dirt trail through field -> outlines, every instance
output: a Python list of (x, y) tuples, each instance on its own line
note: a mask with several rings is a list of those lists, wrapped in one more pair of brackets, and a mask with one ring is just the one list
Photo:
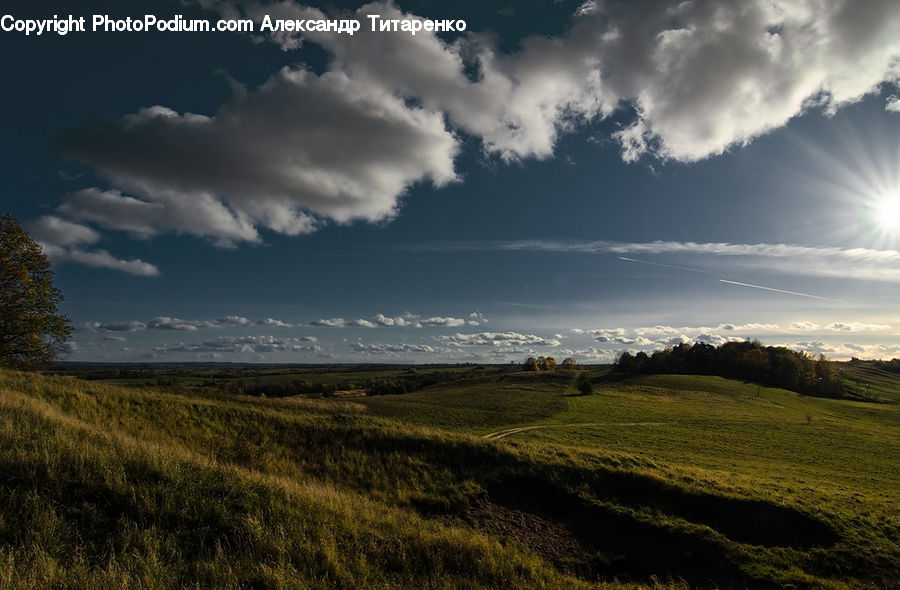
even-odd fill
[(528, 431), (541, 429), (560, 428), (585, 427), (602, 426), (647, 426), (666, 425), (671, 423), (665, 422), (617, 422), (611, 423), (592, 422), (588, 423), (579, 423), (557, 424), (539, 425), (519, 427), (502, 430), (485, 435), (481, 438), (489, 440), (497, 440), (515, 434)]

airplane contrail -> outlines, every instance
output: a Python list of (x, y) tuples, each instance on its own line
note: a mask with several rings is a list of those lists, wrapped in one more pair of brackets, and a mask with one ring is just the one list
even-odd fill
[(816, 295), (797, 292), (752, 284), (720, 279), (719, 282), (735, 285), (787, 294), (792, 295), (805, 297), (828, 301), (843, 302), (843, 300), (830, 298)]
[(642, 260), (622, 256), (618, 256), (620, 260), (645, 264), (686, 271), (722, 276), (721, 273), (716, 273), (700, 269), (674, 265)]
[[(720, 282), (740, 286), (764, 290), (792, 295), (811, 298), (828, 301), (843, 302), (843, 300), (830, 298), (811, 294), (797, 292), (735, 281), (723, 279), (719, 279)], [(620, 260), (686, 271), (695, 272), (717, 276), (723, 276), (723, 274), (694, 268), (667, 264), (637, 259), (623, 256), (618, 256)]]

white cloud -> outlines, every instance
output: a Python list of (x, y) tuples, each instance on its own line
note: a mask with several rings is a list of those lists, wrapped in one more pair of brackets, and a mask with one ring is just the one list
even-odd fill
[(324, 327), (343, 328), (345, 325), (345, 320), (341, 318), (333, 318), (329, 319), (322, 319), (316, 320), (310, 323), (310, 325)]
[[(890, 325), (861, 322), (833, 322), (824, 326), (808, 321), (796, 321), (783, 328), (778, 324), (754, 322), (740, 324), (722, 323), (714, 327), (701, 326), (691, 327), (660, 326), (628, 328), (611, 328), (593, 330), (589, 332), (597, 342), (633, 352), (641, 350), (649, 352), (682, 343), (691, 344), (700, 341), (717, 347), (729, 341), (738, 341), (761, 337), (766, 345), (783, 346), (796, 350), (803, 350), (815, 355), (822, 353), (835, 360), (847, 359), (853, 356), (861, 358), (891, 358), (900, 353), (900, 345), (875, 344), (866, 342), (848, 343), (836, 343), (834, 333), (862, 333), (881, 332), (893, 329)], [(797, 333), (807, 334), (810, 340), (779, 342), (774, 335)]]
[(441, 335), (437, 338), (441, 341), (460, 346), (493, 346), (497, 347), (516, 346), (530, 346), (555, 347), (560, 345), (560, 341), (534, 335), (511, 332), (482, 332), (470, 334), (457, 334), (450, 336)]
[[(313, 231), (323, 222), (380, 221), (396, 215), (399, 199), (412, 185), (428, 181), (439, 187), (458, 179), (453, 168), (461, 131), (479, 139), (485, 152), (507, 161), (552, 156), (559, 137), (587, 122), (632, 110), (635, 117), (614, 135), (627, 162), (648, 155), (690, 163), (747, 143), (810, 110), (833, 111), (900, 79), (900, 4), (892, 0), (813, 2), (759, 2), (698, 0), (676, 4), (656, 0), (647, 2), (583, 3), (575, 12), (570, 29), (560, 37), (525, 37), (513, 53), (501, 53), (490, 34), (471, 33), (446, 41), (426, 31), (415, 34), (370, 32), (366, 14), (380, 14), (383, 19), (412, 18), (389, 2), (374, 2), (356, 10), (363, 29), (353, 36), (322, 32), (276, 34), (269, 39), (288, 51), (307, 41), (323, 47), (328, 56), (327, 71), (318, 75), (301, 67), (281, 69), (255, 90), (233, 83), (234, 93), (212, 116), (177, 112), (162, 105), (149, 106), (104, 127), (70, 134), (61, 144), (67, 157), (92, 165), (106, 177), (112, 189), (87, 188), (66, 198), (58, 213), (144, 237), (170, 231), (206, 237), (223, 246), (260, 241), (260, 227), (292, 236)], [(318, 18), (321, 10), (288, 2), (272, 4), (203, 0), (203, 4), (229, 16)], [(783, 266), (806, 268), (810, 274), (833, 276), (827, 255), (817, 264), (793, 264), (799, 247), (775, 245), (770, 252), (750, 244), (756, 256), (788, 257)], [(900, 281), (900, 268), (877, 269), (877, 253), (841, 250), (831, 257), (872, 262), (854, 275)], [(740, 244), (682, 244), (684, 251), (739, 255)], [(623, 252), (675, 251), (677, 242)], [(94, 252), (93, 265), (126, 266)], [(893, 265), (900, 254), (883, 253)], [(898, 110), (895, 96), (885, 106)]]
[(216, 324), (220, 326), (246, 326), (251, 324), (250, 320), (246, 318), (241, 316), (230, 315), (223, 318), (220, 318), (215, 321)]
[(469, 318), (467, 321), (467, 326), (474, 326), (485, 325), (489, 323), (485, 315), (478, 311), (476, 311), (469, 314)]
[[(161, 106), (145, 108), (101, 129), (73, 133), (62, 142), (66, 156), (98, 167), (115, 186), (135, 196), (92, 188), (71, 196), (60, 209), (67, 214), (145, 236), (171, 230), (212, 237), (221, 244), (258, 240), (258, 226), (289, 235), (313, 231), (318, 217), (345, 223), (354, 219), (377, 221), (394, 215), (398, 198), (412, 184), (429, 180), (440, 186), (456, 179), (452, 164), (458, 145), (439, 112), (408, 106), (400, 96), (335, 71), (318, 76), (306, 70), (284, 68), (255, 90), (240, 89), (211, 117), (176, 112)], [(133, 221), (138, 210), (144, 213), (139, 222)]]
[(359, 341), (350, 345), (351, 351), (355, 353), (376, 354), (391, 354), (420, 353), (435, 354), (444, 352), (444, 349), (423, 344), (412, 344), (402, 343), (398, 344), (376, 343), (365, 343)]
[(881, 324), (876, 324), (860, 322), (835, 322), (826, 326), (826, 329), (833, 331), (844, 332), (872, 332), (890, 330), (892, 326)]
[(148, 326), (142, 322), (136, 321), (129, 321), (127, 322), (99, 323), (93, 325), (93, 329), (103, 332), (129, 332), (143, 330)]
[(216, 323), (205, 321), (201, 321), (183, 320), (176, 318), (165, 316), (160, 316), (147, 322), (147, 329), (183, 331), (195, 331), (199, 328), (204, 328), (215, 327)]
[[(110, 332), (136, 331), (145, 329), (191, 331), (203, 328), (243, 327), (251, 326), (255, 323), (243, 316), (229, 315), (212, 321), (202, 320), (186, 320), (165, 316), (157, 317), (147, 322), (135, 321), (103, 323), (99, 322), (90, 322), (81, 324), (81, 329), (93, 331)], [(291, 327), (291, 325), (271, 318), (260, 320), (254, 324), (274, 327)]]
[[(498, 52), (487, 35), (460, 36), (451, 43), (444, 42), (435, 33), (423, 31), (415, 35), (371, 32), (366, 14), (379, 14), (384, 19), (418, 18), (400, 10), (391, 2), (373, 2), (358, 9), (355, 16), (365, 24), (354, 37), (325, 33), (306, 33), (302, 38), (322, 46), (333, 56), (330, 72), (339, 72), (370, 87), (421, 102), (425, 109), (443, 114), (454, 125), (481, 139), (486, 151), (507, 160), (551, 156), (560, 130), (568, 128), (571, 119), (587, 119), (599, 113), (610, 114), (615, 106), (615, 99), (606, 100), (600, 84), (601, 72), (594, 67), (596, 59), (577, 55), (563, 40), (534, 37), (524, 40), (520, 51), (509, 56)], [(284, 3), (275, 6), (244, 2), (247, 14), (257, 19), (276, 10), (283, 18), (309, 18), (320, 11), (303, 5)], [(271, 39), (285, 49), (297, 48), (302, 37), (298, 34), (276, 34)], [(466, 74), (467, 66), (478, 70), (478, 79), (473, 81)]]
[(369, 328), (386, 327), (413, 327), (418, 328), (427, 327), (458, 327), (468, 325), (478, 326), (482, 322), (486, 322), (482, 314), (476, 312), (470, 315), (470, 320), (459, 318), (435, 316), (427, 318), (423, 318), (419, 315), (406, 312), (403, 316), (391, 317), (380, 313), (369, 319), (361, 318), (348, 323), (352, 326)]
[[(473, 34), (445, 44), (433, 34), (387, 35), (363, 29), (352, 38), (324, 33), (308, 33), (303, 38), (321, 45), (334, 56), (333, 68), (351, 77), (421, 101), (428, 108), (444, 112), (451, 122), (483, 140), (485, 149), (507, 159), (550, 156), (558, 136), (580, 120), (609, 116), (619, 104), (630, 104), (638, 115), (616, 135), (627, 161), (646, 154), (692, 162), (746, 143), (815, 107), (831, 112), (878, 89), (879, 84), (898, 81), (896, 61), (900, 51), (900, 8), (889, 0), (874, 1), (863, 7), (849, 0), (830, 2), (756, 2), (697, 0), (693, 2), (584, 3), (577, 9), (571, 30), (557, 38), (524, 38), (515, 54), (501, 54), (486, 35)], [(410, 18), (390, 3), (377, 2), (359, 8), (356, 17), (367, 23), (365, 14), (381, 14), (383, 18)], [(286, 16), (308, 17), (319, 10), (285, 3), (276, 6)], [(300, 34), (281, 34), (272, 39), (286, 49), (298, 47)], [(251, 16), (273, 11), (271, 5), (245, 4)], [(472, 81), (463, 75), (465, 64), (477, 68), (478, 78)]]
[[(702, 257), (709, 264), (715, 264), (718, 257), (726, 258), (731, 271), (739, 261), (743, 268), (763, 268), (767, 270), (800, 275), (866, 279), (900, 282), (900, 251), (890, 249), (880, 250), (865, 248), (814, 247), (800, 245), (759, 243), (754, 244), (708, 243), (665, 241), (641, 242), (538, 240), (523, 240), (506, 242), (469, 242), (434, 244), (430, 248), (439, 251), (476, 250), (499, 250), (529, 252), (583, 253), (623, 255), (628, 254), (669, 256), (673, 255)], [(686, 271), (703, 272), (707, 270), (659, 264)]]
[(93, 187), (67, 195), (57, 211), (78, 220), (91, 222), (108, 229), (123, 231), (141, 238), (148, 238), (167, 231), (211, 238), (221, 246), (230, 246), (238, 242), (256, 242), (261, 241), (255, 227), (247, 217), (234, 212), (209, 193), (198, 193), (187, 198), (181, 192), (165, 189), (152, 190), (152, 195), (138, 187), (137, 191), (147, 195), (142, 199), (124, 194), (119, 190), (103, 190)]
[(900, 113), (900, 96), (892, 95), (887, 98), (885, 108), (887, 111), (896, 112)]
[(591, 330), (590, 333), (598, 343), (622, 345), (630, 350), (655, 350), (678, 345), (682, 343), (691, 344), (695, 342), (703, 342), (717, 346), (732, 340), (740, 340), (762, 334), (768, 334), (782, 331), (778, 324), (754, 323), (735, 324), (731, 323), (721, 323), (714, 327), (702, 326), (688, 327), (658, 326), (630, 328), (615, 328)]
[(409, 320), (414, 320), (419, 316), (411, 316), (410, 318), (402, 317), (388, 317), (379, 313), (373, 319), (374, 323), (379, 326), (388, 327), (404, 327), (410, 324)]
[(877, 89), (879, 83), (897, 80), (892, 64), (900, 53), (900, 7), (889, 1), (867, 3), (864, 7), (848, 0), (841, 2), (728, 2), (696, 1), (672, 5), (661, 2), (605, 4), (606, 10), (579, 26), (600, 31), (607, 21), (617, 34), (595, 47), (608, 69), (605, 80), (615, 93), (633, 103), (639, 116), (619, 137), (627, 160), (648, 153), (684, 161), (695, 161), (747, 142), (784, 124), (790, 119), (814, 107), (832, 111)]
[(256, 322), (258, 325), (262, 325), (272, 327), (293, 327), (293, 325), (274, 318), (267, 318), (265, 319), (259, 320)]
[(154, 265), (138, 259), (125, 260), (117, 258), (104, 250), (89, 251), (78, 248), (68, 248), (46, 243), (40, 243), (42, 250), (53, 261), (59, 263), (70, 262), (96, 268), (115, 270), (138, 276), (151, 277), (160, 275), (159, 269)]
[(154, 348), (154, 352), (159, 353), (251, 353), (299, 352), (316, 352), (320, 350), (314, 339), (304, 338), (280, 338), (267, 335), (256, 335), (254, 336), (222, 337), (195, 343), (180, 343), (173, 345), (163, 345)]
[(119, 259), (104, 250), (85, 250), (81, 246), (94, 244), (102, 238), (99, 233), (85, 225), (68, 221), (52, 215), (46, 215), (30, 221), (27, 225), (31, 235), (38, 243), (46, 256), (56, 263), (72, 262), (92, 267), (116, 270), (139, 276), (156, 276), (160, 273), (156, 266), (138, 259), (128, 260)]
[(813, 357), (822, 354), (832, 360), (847, 360), (853, 357), (864, 359), (880, 359), (887, 360), (893, 358), (900, 358), (900, 345), (894, 344), (848, 343), (832, 343), (819, 340), (783, 343), (778, 345), (810, 353)]
[(31, 221), (28, 225), (29, 234), (37, 241), (58, 246), (72, 246), (95, 243), (100, 240), (100, 234), (91, 228), (81, 224), (73, 223), (51, 215), (46, 215)]
[(467, 325), (466, 320), (458, 318), (446, 317), (437, 317), (437, 316), (419, 320), (415, 323), (417, 327), (426, 326), (457, 327)]

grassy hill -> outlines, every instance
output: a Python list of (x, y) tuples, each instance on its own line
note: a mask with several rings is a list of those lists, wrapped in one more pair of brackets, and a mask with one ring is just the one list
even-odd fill
[(871, 361), (856, 361), (852, 362), (836, 363), (849, 394), (865, 399), (893, 403), (900, 403), (900, 388), (898, 384), (900, 380), (900, 375), (878, 367)]
[[(0, 587), (547, 588), (609, 587), (812, 588), (896, 588), (899, 579), (900, 406), (813, 398), (712, 377), (646, 376), (617, 380), (594, 373), (594, 396), (576, 396), (571, 374), (493, 374), (435, 385), (406, 395), (345, 399), (259, 398), (221, 393), (124, 386), (0, 371)], [(493, 440), (482, 438), (489, 433), (524, 425), (543, 427)]]

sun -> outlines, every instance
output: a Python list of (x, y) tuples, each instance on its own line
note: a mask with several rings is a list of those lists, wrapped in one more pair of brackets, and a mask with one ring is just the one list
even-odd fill
[(875, 222), (882, 231), (888, 233), (900, 233), (900, 194), (887, 196), (881, 199), (874, 205)]

